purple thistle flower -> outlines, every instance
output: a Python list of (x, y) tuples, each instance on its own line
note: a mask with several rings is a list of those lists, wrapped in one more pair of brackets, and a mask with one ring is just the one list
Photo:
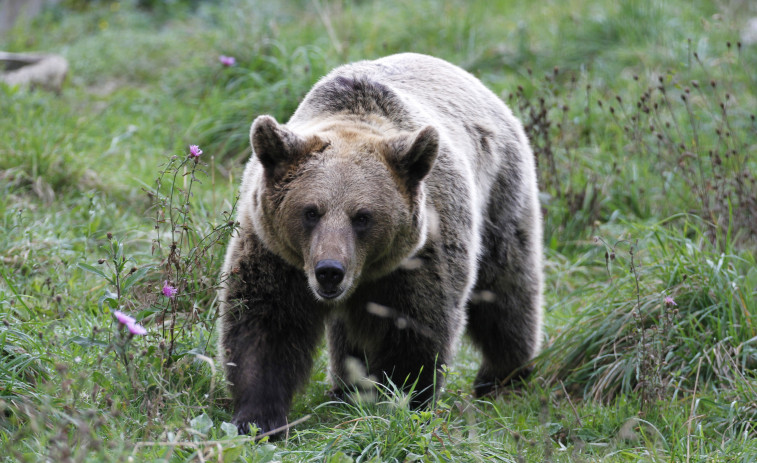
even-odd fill
[(168, 281), (165, 281), (162, 290), (163, 295), (168, 298), (174, 298), (178, 292), (177, 288), (174, 287), (169, 284)]
[(229, 56), (221, 55), (220, 57), (219, 55), (219, 60), (222, 65), (227, 67), (234, 66), (236, 62), (235, 58), (231, 56)]
[(132, 323), (134, 324), (127, 324), (127, 327), (132, 334), (137, 335), (144, 335), (148, 332), (147, 331), (144, 327), (136, 323)]
[(665, 296), (664, 301), (665, 305), (670, 306), (677, 306), (677, 304), (671, 296)]
[(196, 158), (200, 158), (198, 157), (203, 154), (203, 152), (199, 147), (198, 145), (190, 145), (189, 148), (190, 153), (190, 157)]
[(136, 320), (134, 318), (127, 315), (122, 312), (118, 311), (114, 311), (113, 313), (120, 323), (128, 326), (136, 323)]
[(132, 334), (140, 335), (144, 335), (148, 332), (143, 326), (139, 325), (133, 317), (127, 315), (122, 312), (118, 311), (114, 311), (113, 314), (121, 324), (125, 325)]

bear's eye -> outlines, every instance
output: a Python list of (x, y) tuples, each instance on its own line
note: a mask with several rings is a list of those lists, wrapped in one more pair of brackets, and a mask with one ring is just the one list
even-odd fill
[(371, 222), (371, 215), (369, 211), (361, 210), (352, 218), (353, 226), (358, 232), (366, 230), (369, 226)]
[(318, 221), (320, 217), (318, 210), (314, 207), (307, 207), (304, 211), (304, 220), (307, 225), (315, 225)]

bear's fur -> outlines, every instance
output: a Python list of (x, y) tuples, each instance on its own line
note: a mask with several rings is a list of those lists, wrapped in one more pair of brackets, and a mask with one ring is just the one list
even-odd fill
[(251, 128), (252, 155), (243, 176), (238, 209), (239, 232), (229, 244), (223, 269), (225, 284), (221, 294), (220, 346), (233, 401), (234, 423), (245, 433), (252, 422), (265, 433), (284, 425), (293, 395), (308, 377), (314, 354), (326, 327), (332, 380), (337, 395), (360, 384), (356, 370), (378, 381), (390, 380), (403, 388), (415, 383), (415, 405), (423, 404), (436, 394), (441, 384), (440, 366), (451, 363), (464, 327), (484, 358), (474, 384), (474, 393), (484, 395), (504, 383), (527, 374), (529, 362), (539, 349), (541, 335), (542, 233), (534, 159), (522, 127), (502, 101), (470, 74), (440, 59), (416, 54), (401, 54), (339, 67), (315, 84), (286, 125), (268, 116), (258, 116)]

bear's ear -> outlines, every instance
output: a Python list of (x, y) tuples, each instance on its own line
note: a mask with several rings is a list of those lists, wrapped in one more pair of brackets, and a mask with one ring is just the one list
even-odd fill
[(271, 116), (264, 115), (256, 118), (251, 127), (250, 139), (254, 154), (262, 164), (268, 177), (273, 180), (279, 180), (286, 172), (289, 166), (299, 158), (307, 149), (305, 140), (281, 125)]
[(397, 137), (389, 142), (389, 152), (386, 157), (400, 175), (406, 182), (410, 190), (414, 191), (420, 183), (429, 173), (437, 157), (439, 145), (439, 136), (437, 130), (432, 126), (427, 126), (419, 131), (408, 136)]

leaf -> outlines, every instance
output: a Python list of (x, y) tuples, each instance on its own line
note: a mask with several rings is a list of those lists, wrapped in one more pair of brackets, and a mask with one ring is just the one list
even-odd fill
[(551, 422), (546, 424), (546, 428), (549, 435), (553, 436), (563, 430), (564, 430), (563, 426), (559, 423), (558, 423)]
[(79, 263), (78, 266), (81, 269), (92, 273), (99, 276), (112, 283), (112, 282), (111, 278), (106, 275), (103, 271), (91, 265), (83, 263)]
[(239, 461), (241, 457), (244, 447), (240, 444), (236, 446), (230, 447), (226, 443), (223, 449), (223, 461)]
[(272, 462), (276, 454), (277, 449), (275, 445), (268, 443), (264, 443), (255, 447), (255, 461), (263, 463)]
[(116, 308), (118, 305), (118, 295), (106, 289), (104, 293), (98, 300), (98, 306), (101, 312), (103, 311), (103, 303), (107, 301), (110, 308)]
[(580, 428), (576, 431), (576, 436), (585, 442), (597, 442), (602, 440), (603, 436), (595, 430), (588, 428), (584, 427)]
[(108, 346), (107, 342), (100, 341), (90, 338), (85, 338), (80, 336), (76, 336), (67, 340), (64, 345), (66, 344), (73, 343), (85, 347), (99, 347), (104, 348)]
[(98, 385), (104, 389), (107, 390), (112, 387), (112, 383), (111, 378), (107, 376), (99, 371), (96, 370), (92, 372), (92, 379), (93, 383)]
[(121, 288), (122, 293), (127, 291), (136, 283), (143, 278), (148, 272), (155, 267), (149, 266), (141, 268), (136, 271), (128, 276), (123, 282)]
[[(354, 459), (342, 452), (338, 452), (327, 459), (327, 463), (354, 463)], [(421, 455), (417, 455), (412, 453), (408, 453), (406, 457), (405, 461), (416, 461), (421, 459), (424, 457)]]
[(190, 420), (190, 424), (191, 428), (205, 435), (207, 435), (209, 431), (213, 426), (213, 421), (209, 418), (207, 414), (204, 413)]
[(225, 437), (230, 438), (234, 438), (238, 436), (238, 430), (237, 426), (231, 423), (227, 422), (222, 422), (221, 426), (220, 427)]

